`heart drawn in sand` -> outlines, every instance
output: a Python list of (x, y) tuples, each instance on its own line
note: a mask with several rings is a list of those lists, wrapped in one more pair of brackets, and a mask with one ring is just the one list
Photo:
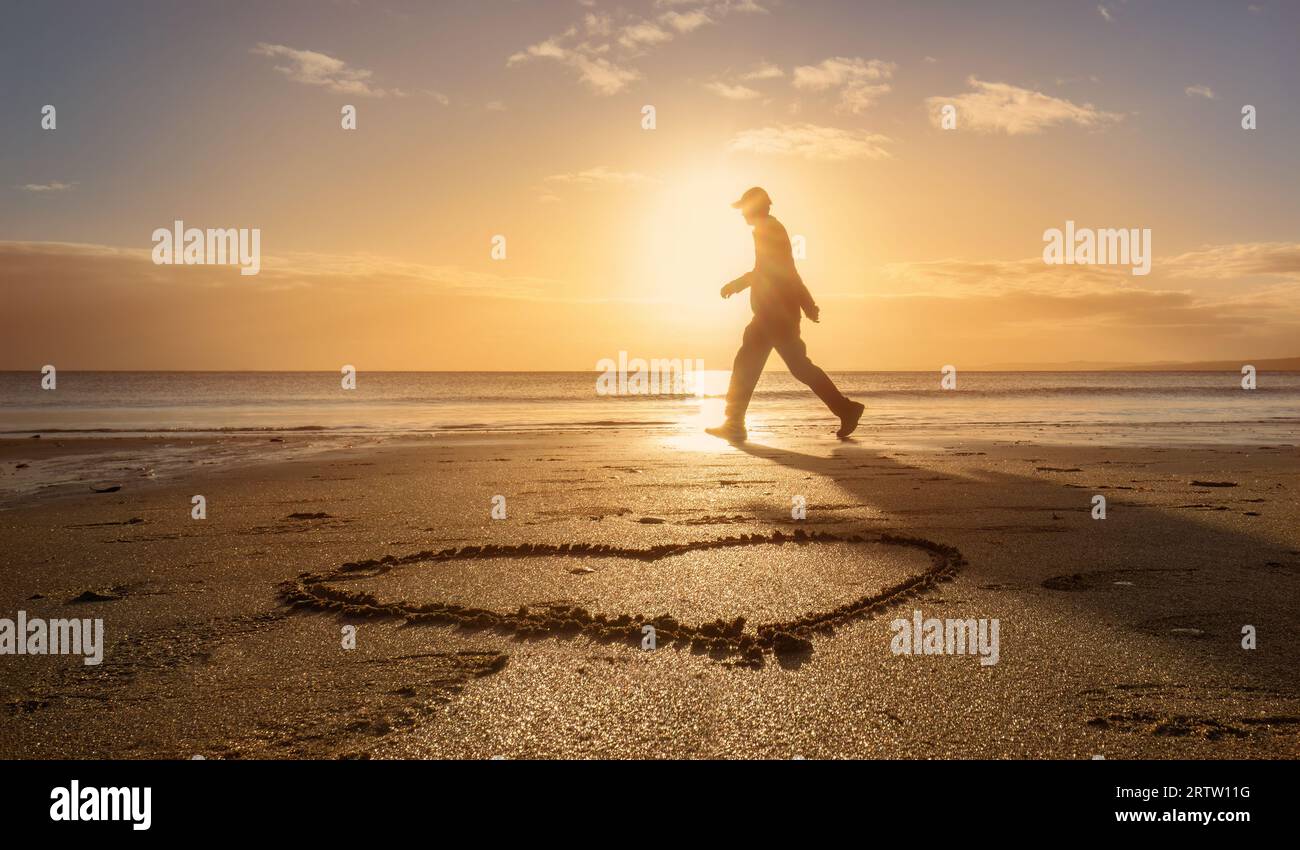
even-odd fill
[[(739, 656), (742, 664), (762, 665), (765, 653), (806, 653), (812, 650), (811, 636), (878, 613), (937, 584), (951, 579), (966, 562), (955, 548), (919, 538), (883, 534), (871, 536), (797, 532), (792, 533), (750, 534), (708, 540), (662, 544), (646, 548), (628, 548), (599, 544), (534, 544), (473, 546), (347, 563), (325, 573), (303, 573), (279, 587), (281, 599), (294, 608), (335, 612), (356, 617), (400, 619), (412, 623), (439, 623), (494, 630), (525, 638), (588, 636), (593, 639), (641, 644), (645, 625), (654, 627), (657, 644), (709, 652), (720, 657)], [(472, 605), (440, 598), (414, 602), (395, 593), (390, 600), (370, 590), (354, 589), (358, 583), (386, 581), (400, 589), (421, 576), (411, 574), (416, 567), (470, 568), (504, 564), (516, 567), (535, 559), (577, 560), (552, 570), (546, 581), (590, 582), (602, 572), (591, 564), (659, 566), (662, 571), (684, 555), (759, 547), (794, 547), (798, 550), (849, 546), (882, 548), (899, 547), (928, 565), (903, 571), (891, 584), (862, 594), (862, 582), (831, 583), (851, 588), (843, 603), (750, 624), (743, 614), (690, 625), (674, 616), (599, 612), (568, 601), (531, 603), (510, 611), (488, 605)], [(491, 576), (433, 575), (447, 585), (429, 596), (465, 595), (448, 589), (488, 585), (495, 591), (512, 582)], [(770, 557), (744, 566), (748, 571), (781, 569), (777, 559)], [(636, 580), (653, 587), (658, 576), (641, 572)], [(680, 582), (685, 569), (699, 569), (677, 562), (673, 582)], [(722, 581), (727, 592), (735, 589)]]

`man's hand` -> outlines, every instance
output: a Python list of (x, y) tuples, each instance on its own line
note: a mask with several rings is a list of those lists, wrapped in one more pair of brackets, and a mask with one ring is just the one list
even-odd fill
[(815, 323), (819, 323), (820, 308), (815, 304), (805, 308), (805, 314), (809, 320)]
[(722, 298), (726, 299), (745, 290), (750, 284), (750, 274), (748, 273), (731, 281), (723, 286), (720, 293)]

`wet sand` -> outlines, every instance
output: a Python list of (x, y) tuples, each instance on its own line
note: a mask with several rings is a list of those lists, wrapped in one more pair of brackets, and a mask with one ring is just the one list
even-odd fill
[[(1300, 533), (1297, 528), (1300, 463), (1292, 434), (1246, 434), (1240, 445), (1166, 447), (1025, 433), (1010, 439), (866, 432), (852, 443), (804, 432), (755, 434), (755, 443), (733, 448), (696, 435), (610, 430), (326, 441), (311, 436), (191, 438), (163, 465), (152, 439), (0, 440), (4, 556), (0, 561), (0, 616), (103, 618), (107, 648), (99, 667), (69, 656), (0, 656), (0, 757), (99, 758), (829, 757), (1294, 758), (1300, 743)], [(999, 620), (999, 663), (982, 666), (974, 655), (894, 655), (890, 622), (917, 610), (927, 617)], [(206, 497), (207, 520), (190, 518), (192, 495)], [(1244, 625), (1256, 627), (1257, 649), (1242, 649)], [(490, 518), (495, 495), (505, 496), (506, 519)], [(806, 520), (790, 517), (793, 497), (806, 499)], [(1106, 519), (1092, 519), (1094, 495), (1106, 497)], [(656, 627), (656, 649), (642, 649), (645, 624)], [(343, 627), (355, 626), (356, 649), (343, 649)]]

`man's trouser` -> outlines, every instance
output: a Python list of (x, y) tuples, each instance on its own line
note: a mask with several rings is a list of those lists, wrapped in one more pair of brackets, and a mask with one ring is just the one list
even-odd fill
[(806, 353), (806, 346), (799, 333), (799, 319), (772, 318), (756, 315), (745, 330), (742, 345), (734, 360), (726, 402), (726, 417), (728, 421), (743, 424), (749, 402), (771, 351), (775, 348), (794, 377), (811, 388), (835, 415), (841, 416), (852, 402), (841, 394), (824, 371), (811, 362)]

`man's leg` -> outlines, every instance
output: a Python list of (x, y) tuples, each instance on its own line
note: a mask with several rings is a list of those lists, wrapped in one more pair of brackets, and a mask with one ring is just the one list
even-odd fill
[(745, 329), (741, 348), (734, 359), (726, 402), (726, 421), (743, 426), (748, 405), (772, 347), (767, 334), (756, 317)]
[(790, 328), (785, 329), (774, 342), (777, 351), (794, 377), (809, 386), (836, 416), (843, 417), (856, 404), (840, 393), (824, 371), (811, 362), (806, 353), (806, 345), (799, 335), (798, 324)]

